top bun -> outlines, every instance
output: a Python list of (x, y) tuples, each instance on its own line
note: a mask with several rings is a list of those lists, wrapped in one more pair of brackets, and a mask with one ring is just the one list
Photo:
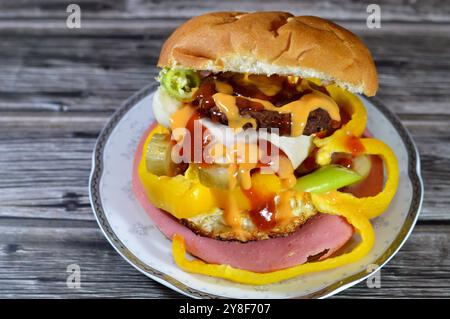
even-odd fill
[(354, 93), (363, 93), (369, 96), (375, 95), (378, 87), (378, 81), (376, 69), (370, 53), (366, 47), (357, 36), (345, 29), (327, 20), (311, 16), (296, 16), (283, 12), (257, 12), (253, 13), (237, 12), (217, 12), (194, 17), (176, 29), (164, 44), (158, 62), (158, 67), (178, 67), (217, 72), (224, 71), (239, 72), (239, 73), (292, 75), (308, 78), (318, 78), (327, 82), (332, 82)]

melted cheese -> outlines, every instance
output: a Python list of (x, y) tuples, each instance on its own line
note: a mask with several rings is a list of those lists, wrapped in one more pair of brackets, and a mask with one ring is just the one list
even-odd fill
[(185, 128), (189, 120), (195, 113), (196, 112), (194, 108), (190, 106), (186, 105), (187, 106), (182, 107), (173, 113), (172, 114), (170, 118), (170, 126), (172, 130), (179, 128)]
[(250, 189), (252, 185), (251, 176), (250, 174), (252, 169), (256, 168), (256, 163), (242, 163), (238, 164), (238, 174), (241, 188), (246, 190)]
[(216, 105), (227, 117), (228, 123), (231, 128), (240, 129), (250, 122), (253, 128), (257, 128), (256, 120), (252, 118), (245, 118), (240, 116), (239, 109), (236, 103), (236, 97), (234, 96), (222, 93), (217, 93), (212, 96)]
[(229, 84), (228, 83), (216, 80), (214, 81), (215, 85), (215, 88), (217, 92), (231, 95), (232, 93), (233, 95), (233, 87)]
[(248, 85), (252, 85), (256, 87), (260, 91), (267, 96), (274, 96), (281, 91), (282, 87), (282, 83), (278, 81), (278, 82), (264, 75), (258, 75), (245, 73), (244, 75), (239, 75), (234, 78), (237, 84), (244, 86)]
[(286, 156), (279, 156), (279, 165), (278, 172), (277, 170), (278, 175), (282, 181), (282, 187), (286, 189), (292, 188), (296, 183), (296, 178), (294, 174), (294, 170), (290, 161)]
[(237, 185), (237, 171), (238, 169), (236, 164), (230, 164), (228, 168), (229, 185), (229, 189), (227, 193), (227, 200), (225, 209), (224, 213), (224, 217), (225, 223), (231, 227), (234, 231), (238, 233), (242, 231), (241, 226), (241, 211), (238, 204), (237, 200), (232, 191)]

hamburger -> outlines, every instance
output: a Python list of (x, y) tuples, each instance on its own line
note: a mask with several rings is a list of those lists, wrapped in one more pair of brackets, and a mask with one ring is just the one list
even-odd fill
[[(133, 173), (133, 189), (138, 199), (156, 225), (173, 243), (173, 252), (176, 263), (184, 270), (250, 284), (262, 284), (287, 279), (304, 273), (328, 269), (358, 260), (371, 249), (375, 237), (369, 219), (386, 211), (399, 183), (396, 157), (386, 144), (372, 137), (366, 128), (366, 111), (356, 94), (375, 95), (378, 87), (377, 71), (369, 51), (359, 38), (346, 29), (319, 17), (297, 16), (283, 12), (217, 12), (192, 18), (175, 30), (163, 45), (158, 63), (161, 71), (158, 77), (159, 86), (153, 96), (152, 110), (156, 120), (144, 134), (136, 152)], [(186, 251), (195, 257), (195, 261), (185, 258)]]

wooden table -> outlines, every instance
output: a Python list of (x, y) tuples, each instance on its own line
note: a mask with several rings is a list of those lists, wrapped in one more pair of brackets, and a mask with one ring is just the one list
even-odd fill
[[(89, 204), (88, 187), (92, 150), (99, 131), (124, 99), (147, 84), (157, 73), (155, 66), (162, 42), (175, 27), (192, 15), (216, 10), (284, 10), (299, 14), (320, 15), (334, 20), (361, 36), (371, 50), (378, 68), (381, 86), (378, 95), (399, 117), (412, 134), (420, 150), (426, 192), (419, 223), (406, 244), (397, 255), (381, 272), (381, 289), (370, 289), (363, 283), (341, 293), (336, 297), (347, 298), (396, 297), (450, 297), (450, 62), (450, 1), (376, 1), (381, 6), (382, 24), (380, 29), (367, 29), (366, 24), (366, 6), (373, 1), (263, 1), (259, 0), (207, 1), (77, 0), (82, 10), (82, 29), (67, 29), (65, 22), (67, 1), (46, 0), (0, 1), (0, 297), (129, 297), (172, 298), (180, 295), (148, 279), (129, 265), (114, 251), (97, 226)], [(81, 289), (69, 289), (66, 285), (66, 267), (73, 262), (81, 267)]]

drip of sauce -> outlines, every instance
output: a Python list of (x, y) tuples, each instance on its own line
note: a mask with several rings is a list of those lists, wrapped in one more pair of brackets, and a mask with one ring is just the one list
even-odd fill
[(239, 85), (244, 86), (252, 85), (254, 86), (265, 95), (269, 97), (275, 96), (277, 94), (282, 90), (282, 77), (268, 77), (264, 75), (259, 75), (244, 73), (246, 74), (240, 75), (240, 74), (234, 77), (235, 82)]
[(277, 208), (277, 222), (281, 223), (289, 221), (292, 217), (291, 199), (295, 193), (290, 190), (296, 183), (296, 178), (294, 174), (294, 170), (290, 161), (286, 156), (282, 155), (279, 158), (279, 166), (278, 175), (281, 179), (282, 187), (287, 190), (280, 193), (279, 198), (279, 202)]
[(364, 145), (363, 145), (358, 137), (351, 135), (352, 136), (348, 136), (345, 141), (345, 145), (348, 151), (351, 152), (352, 156), (356, 156), (362, 154), (365, 150)]
[[(291, 102), (281, 107), (274, 106), (271, 102), (259, 99), (240, 97), (239, 98), (255, 102), (261, 104), (265, 110), (274, 111), (281, 113), (285, 113), (291, 114), (291, 123), (292, 121), (291, 136), (301, 136), (308, 120), (309, 113), (320, 108), (328, 112), (332, 120), (336, 121), (340, 121), (340, 111), (338, 106), (332, 98), (318, 91), (314, 91), (303, 96), (299, 100)], [(250, 122), (255, 129), (256, 127), (256, 122), (252, 119), (241, 118), (235, 96), (222, 93), (217, 93), (213, 95), (215, 103), (223, 113), (225, 113), (229, 122), (229, 126), (233, 128), (240, 128)]]
[(217, 92), (226, 94), (231, 95), (233, 94), (233, 87), (229, 84), (228, 83), (216, 80), (214, 81), (215, 85), (215, 88)]
[(282, 187), (286, 189), (292, 188), (295, 184), (296, 182), (296, 178), (294, 174), (294, 170), (290, 161), (286, 156), (282, 155), (280, 156), (279, 157), (279, 162), (278, 175), (282, 181)]
[(258, 196), (251, 187), (251, 170), (257, 166), (257, 163), (231, 163), (228, 168), (229, 188), (227, 194), (227, 201), (224, 213), (225, 222), (238, 234), (242, 232), (241, 225), (241, 215), (235, 194), (233, 194), (232, 190), (240, 186), (242, 190), (252, 204), (249, 213), (255, 225), (260, 229), (270, 229), (274, 227), (276, 222), (274, 218), (276, 206), (274, 200), (275, 193), (270, 198)]
[(239, 232), (241, 229), (241, 217), (239, 208), (236, 200), (231, 191), (236, 187), (237, 183), (237, 175), (236, 177), (237, 168), (236, 164), (230, 164), (228, 168), (229, 185), (229, 189), (227, 193), (228, 198), (227, 200), (227, 204), (225, 208), (224, 217), (226, 224), (230, 226), (233, 230)]
[(265, 206), (250, 210), (249, 213), (251, 217), (253, 222), (259, 230), (265, 231), (270, 230), (276, 226), (276, 220), (275, 216), (276, 206), (274, 199), (272, 199), (266, 202)]
[(195, 90), (194, 97), (194, 101), (192, 102), (195, 106), (199, 106), (201, 109), (208, 110), (212, 107), (214, 106), (214, 100), (212, 97), (215, 92), (216, 94), (216, 86), (214, 81), (209, 79), (208, 79), (204, 81), (196, 91)]
[[(261, 230), (270, 230), (278, 223), (274, 216), (280, 212), (280, 220), (285, 221), (289, 220), (292, 216), (292, 210), (290, 204), (290, 200), (293, 195), (292, 191), (285, 191), (280, 194), (280, 200), (277, 206), (275, 202), (275, 194), (263, 194), (252, 188), (251, 170), (261, 166), (257, 163), (253, 163), (244, 162), (240, 163), (233, 163), (228, 166), (229, 189), (227, 193), (227, 202), (224, 213), (225, 222), (236, 232), (241, 231), (240, 226), (241, 213), (239, 209), (235, 198), (231, 191), (236, 187), (240, 187), (251, 203), (249, 214), (254, 224)], [(292, 166), (289, 160), (285, 155), (280, 155), (279, 160), (278, 176), (281, 180), (282, 187), (289, 190), (295, 184), (296, 180)]]
[(216, 142), (212, 147), (208, 147), (202, 152), (204, 155), (209, 152), (208, 156), (211, 156), (214, 163), (222, 163), (227, 164), (231, 163), (228, 174), (230, 180), (236, 176), (237, 176), (237, 184), (243, 189), (249, 189), (251, 186), (251, 171), (255, 168), (267, 165), (259, 162), (259, 148), (257, 144), (249, 143), (239, 143), (228, 146)]
[[(250, 170), (247, 170), (245, 175), (241, 173), (239, 175), (241, 179), (241, 186), (244, 193), (251, 203), (251, 207), (249, 211), (249, 215), (256, 226), (259, 230), (266, 231), (275, 227), (278, 222), (282, 222), (290, 220), (292, 217), (292, 210), (290, 202), (294, 192), (289, 190), (280, 193), (278, 205), (276, 204), (275, 199), (276, 194), (271, 193), (267, 194), (263, 194), (252, 188), (251, 183)], [(286, 156), (283, 155), (279, 157), (279, 162), (278, 175), (281, 180), (282, 188), (289, 189), (294, 185), (296, 181), (292, 166), (289, 160)]]
[(275, 194), (268, 194), (264, 195), (251, 188), (247, 190), (244, 190), (244, 194), (250, 199), (251, 207), (248, 213), (251, 219), (254, 224), (259, 230), (266, 231), (270, 230), (276, 226), (276, 213)]
[(174, 129), (181, 128), (185, 128), (187, 125), (189, 121), (195, 113), (196, 112), (195, 108), (191, 107), (192, 106), (185, 105), (173, 113), (170, 118), (170, 125), (173, 132)]
[(250, 189), (252, 184), (251, 181), (251, 170), (255, 168), (257, 165), (257, 163), (242, 163), (238, 164), (238, 174), (241, 188), (245, 190)]
[(245, 118), (240, 115), (238, 107), (236, 103), (236, 97), (234, 96), (222, 93), (217, 93), (212, 96), (216, 105), (227, 117), (229, 126), (232, 128), (239, 129), (250, 124), (254, 128), (258, 127), (257, 126), (256, 120), (252, 118)]
[(351, 169), (353, 164), (353, 160), (351, 158), (345, 157), (342, 157), (338, 158), (334, 161), (332, 161), (336, 164), (340, 165), (349, 169)]

